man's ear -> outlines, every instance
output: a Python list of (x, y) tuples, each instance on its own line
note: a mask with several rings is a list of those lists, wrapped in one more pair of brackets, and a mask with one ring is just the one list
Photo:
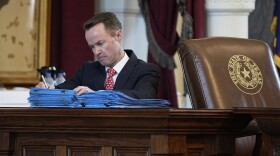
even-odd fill
[(116, 35), (115, 35), (118, 40), (121, 40), (122, 38), (122, 30), (118, 30), (117, 32), (116, 30)]

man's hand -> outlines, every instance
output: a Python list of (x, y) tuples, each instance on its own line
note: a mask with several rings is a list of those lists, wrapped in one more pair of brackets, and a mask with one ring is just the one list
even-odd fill
[(86, 92), (95, 92), (86, 86), (79, 86), (74, 89), (77, 93), (78, 96)]
[[(34, 87), (39, 88), (46, 88), (45, 84), (42, 82), (40, 82)], [(55, 86), (48, 84), (47, 85), (48, 89), (54, 89), (55, 87)]]

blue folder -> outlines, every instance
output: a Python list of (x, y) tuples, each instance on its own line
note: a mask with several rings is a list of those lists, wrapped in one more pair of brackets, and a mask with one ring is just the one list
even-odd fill
[(31, 88), (30, 93), (28, 100), (32, 107), (55, 107), (84, 108), (166, 108), (170, 107), (170, 102), (166, 100), (160, 99), (136, 99), (128, 96), (120, 92), (111, 90), (105, 90), (93, 92), (88, 92), (84, 93), (80, 96), (77, 96), (75, 90), (57, 89), (49, 89), (35, 88)]

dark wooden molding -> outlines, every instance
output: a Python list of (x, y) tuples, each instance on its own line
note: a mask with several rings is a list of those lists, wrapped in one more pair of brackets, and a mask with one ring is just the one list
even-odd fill
[(55, 155), (59, 156), (70, 155), (99, 155), (103, 156), (112, 155), (124, 156), (129, 155), (141, 155), (145, 156), (154, 155), (208, 155), (217, 155), (221, 154), (230, 155), (234, 155), (235, 151), (234, 147), (235, 137), (239, 135), (252, 119), (249, 115), (243, 114), (234, 114), (232, 110), (201, 110), (179, 109), (75, 109), (41, 108), (0, 108), (0, 155), (43, 155)]

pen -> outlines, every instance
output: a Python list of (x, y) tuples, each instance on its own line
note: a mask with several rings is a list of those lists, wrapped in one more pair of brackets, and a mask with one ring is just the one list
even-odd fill
[(48, 89), (48, 86), (45, 80), (44, 75), (41, 75), (41, 76), (46, 88)]

